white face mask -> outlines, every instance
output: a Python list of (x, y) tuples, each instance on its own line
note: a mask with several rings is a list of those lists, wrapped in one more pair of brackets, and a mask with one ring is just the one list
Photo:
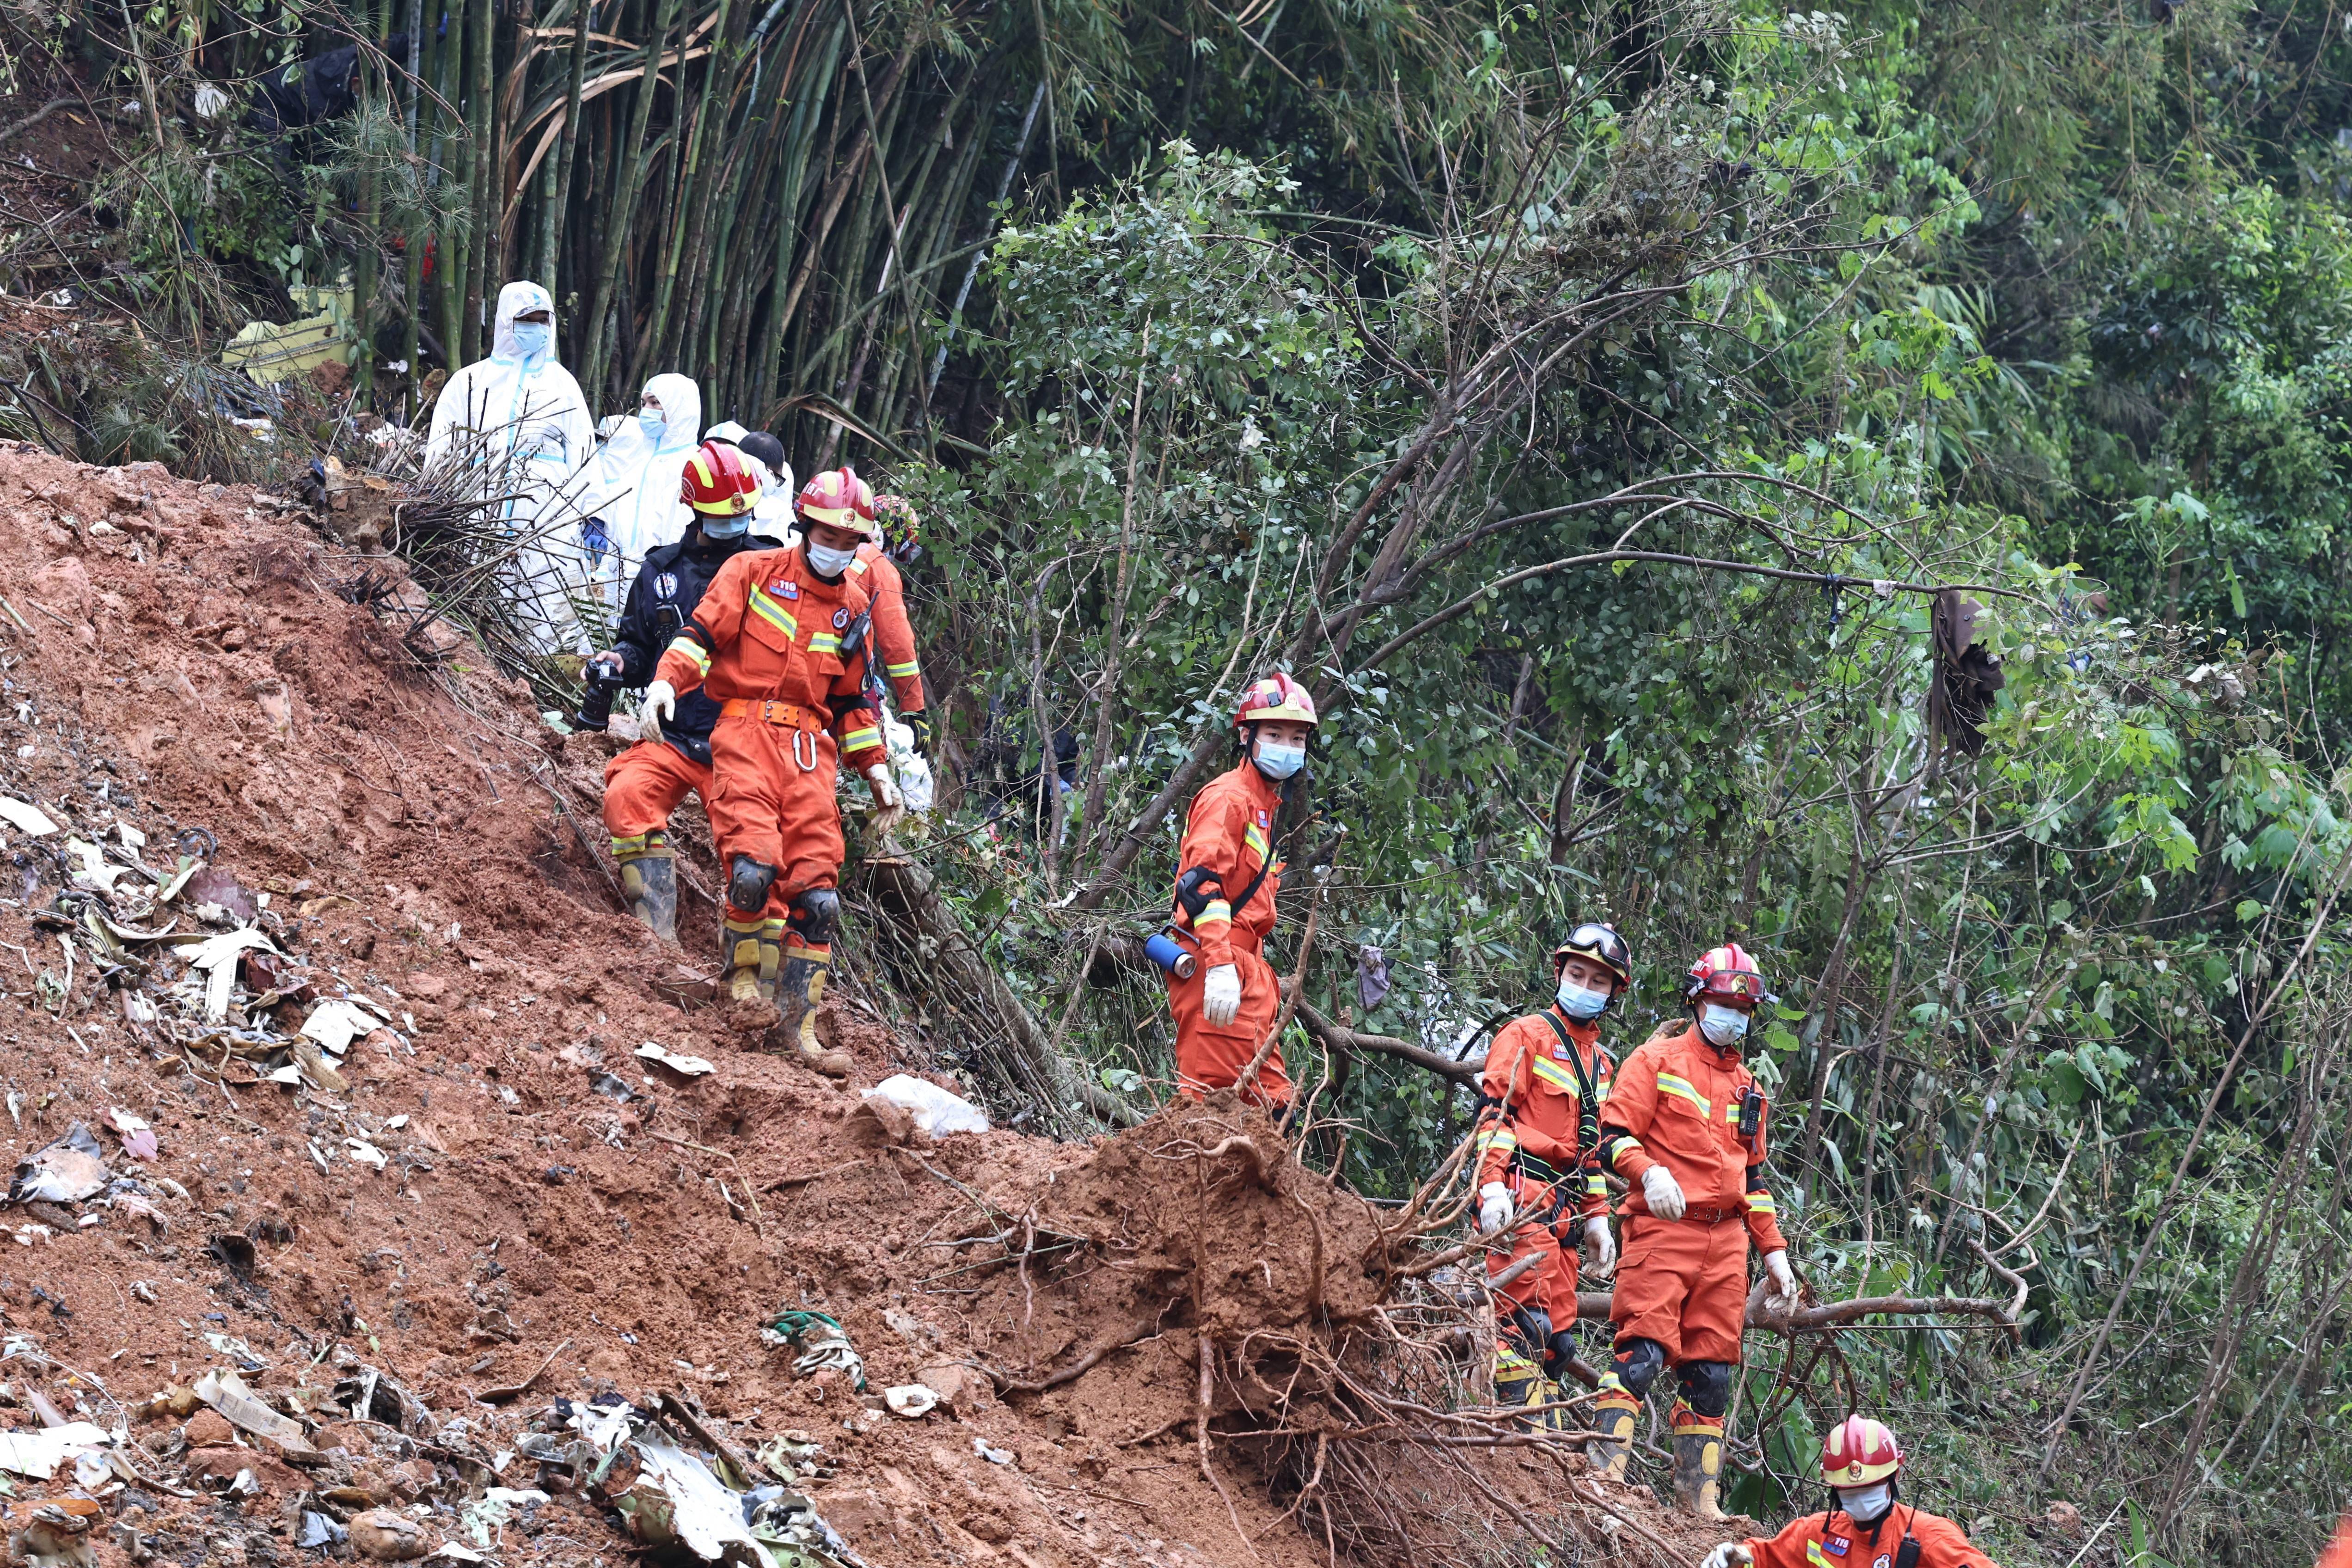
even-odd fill
[(810, 565), (819, 575), (829, 579), (841, 575), (856, 561), (856, 549), (838, 550), (818, 545), (811, 539), (804, 546)]
[(1255, 750), (1255, 763), (1265, 776), (1276, 781), (1287, 780), (1299, 771), (1306, 760), (1306, 749), (1303, 744), (1288, 746), (1276, 744), (1270, 741), (1262, 741)]
[(1556, 997), (1562, 1011), (1571, 1019), (1587, 1020), (1598, 1016), (1606, 1007), (1610, 999), (1610, 992), (1583, 986), (1563, 976), (1559, 983)]
[(1867, 1526), (1884, 1517), (1892, 1507), (1891, 1483), (1882, 1481), (1867, 1487), (1839, 1489), (1840, 1506), (1858, 1523)]
[(1701, 1033), (1709, 1043), (1719, 1047), (1727, 1047), (1738, 1044), (1748, 1034), (1749, 1024), (1748, 1015), (1736, 1008), (1712, 1004), (1704, 1004), (1700, 1011), (1699, 1022)]

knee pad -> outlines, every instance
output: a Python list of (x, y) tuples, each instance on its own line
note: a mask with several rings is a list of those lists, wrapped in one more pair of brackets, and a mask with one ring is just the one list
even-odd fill
[(747, 915), (757, 916), (765, 907), (769, 891), (779, 873), (778, 868), (758, 862), (747, 855), (739, 853), (731, 858), (727, 892), (728, 902), (731, 908)]
[(1614, 1365), (1615, 1373), (1622, 1386), (1637, 1399), (1643, 1399), (1666, 1363), (1664, 1346), (1653, 1340), (1637, 1337), (1628, 1342), (1617, 1353)]
[(810, 943), (828, 943), (834, 936), (839, 921), (840, 902), (836, 889), (808, 889), (791, 901), (788, 924), (803, 941)]
[(1696, 1414), (1713, 1419), (1722, 1418), (1727, 1412), (1734, 1368), (1731, 1363), (1699, 1361), (1684, 1363), (1676, 1369), (1676, 1377), (1683, 1398)]

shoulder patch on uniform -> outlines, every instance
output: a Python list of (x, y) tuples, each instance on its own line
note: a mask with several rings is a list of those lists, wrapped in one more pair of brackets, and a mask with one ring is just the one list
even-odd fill
[(664, 599), (674, 599), (678, 586), (678, 577), (675, 573), (664, 572), (656, 576), (654, 585), (657, 596)]

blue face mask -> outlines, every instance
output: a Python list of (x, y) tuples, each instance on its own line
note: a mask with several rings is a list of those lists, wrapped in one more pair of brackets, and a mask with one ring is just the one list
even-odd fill
[(1254, 763), (1265, 777), (1276, 781), (1285, 781), (1297, 773), (1307, 761), (1305, 745), (1283, 746), (1267, 742), (1259, 743), (1254, 750)]
[(730, 517), (703, 516), (700, 520), (702, 533), (709, 538), (718, 540), (730, 540), (745, 534), (752, 517), (747, 512)]
[(1559, 983), (1556, 997), (1562, 1011), (1571, 1019), (1589, 1020), (1601, 1015), (1608, 1005), (1610, 995), (1609, 992), (1582, 986), (1563, 976)]
[(806, 556), (813, 570), (819, 575), (827, 579), (837, 577), (846, 571), (856, 559), (856, 549), (839, 550), (819, 545), (810, 540), (804, 546)]
[(641, 413), (637, 416), (641, 430), (646, 439), (658, 445), (666, 430), (667, 425), (665, 416), (658, 413)]
[(543, 355), (549, 348), (551, 336), (551, 326), (546, 323), (517, 321), (511, 326), (518, 352), (521, 357), (528, 359)]
[(1749, 1015), (1736, 1008), (1712, 1004), (1704, 1004), (1699, 1010), (1700, 1031), (1709, 1043), (1720, 1048), (1727, 1048), (1736, 1045), (1745, 1037), (1749, 1028)]

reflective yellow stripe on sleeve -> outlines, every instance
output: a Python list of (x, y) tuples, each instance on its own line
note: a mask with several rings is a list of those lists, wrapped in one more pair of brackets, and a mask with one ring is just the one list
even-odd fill
[(847, 732), (843, 738), (842, 748), (845, 752), (853, 752), (880, 746), (880, 735), (877, 727), (868, 725)]
[(886, 671), (888, 678), (895, 680), (914, 678), (920, 673), (919, 660), (909, 660), (903, 663), (886, 663)]
[(1231, 906), (1226, 900), (1218, 899), (1209, 900), (1194, 921), (1196, 929), (1201, 924), (1217, 922), (1230, 922), (1232, 919)]
[(682, 635), (673, 639), (667, 651), (682, 653), (693, 661), (700, 674), (708, 676), (711, 660), (709, 653), (694, 638)]

